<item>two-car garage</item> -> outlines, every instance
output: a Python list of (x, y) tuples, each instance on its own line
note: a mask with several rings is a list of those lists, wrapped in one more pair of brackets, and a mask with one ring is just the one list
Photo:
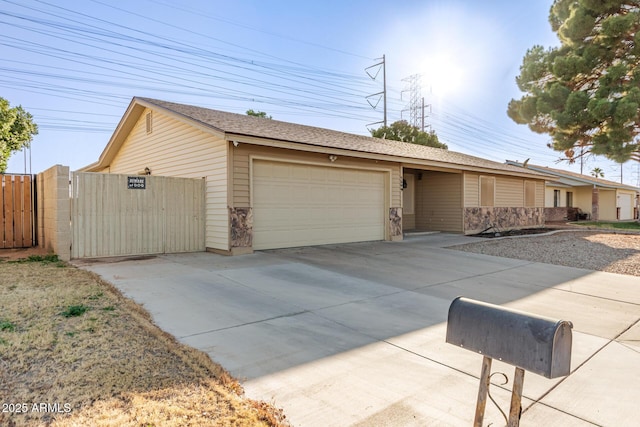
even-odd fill
[(385, 199), (388, 177), (388, 173), (382, 171), (265, 160), (253, 160), (252, 166), (253, 246), (255, 250), (338, 243), (380, 240), (385, 239)]

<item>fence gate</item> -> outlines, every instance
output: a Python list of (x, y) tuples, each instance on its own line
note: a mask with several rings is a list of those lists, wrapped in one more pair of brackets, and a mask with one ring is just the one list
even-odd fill
[(32, 180), (30, 175), (23, 175), (1, 174), (2, 185), (0, 196), (2, 230), (0, 232), (0, 248), (21, 248), (33, 246), (34, 242), (33, 222), (32, 187)]
[(71, 258), (79, 258), (201, 251), (205, 251), (204, 230), (204, 180), (155, 176), (134, 176), (110, 174), (73, 172), (71, 176)]

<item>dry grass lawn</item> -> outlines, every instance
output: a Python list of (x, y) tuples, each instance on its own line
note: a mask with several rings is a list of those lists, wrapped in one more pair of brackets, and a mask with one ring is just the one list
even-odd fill
[(204, 353), (182, 345), (154, 325), (145, 311), (95, 275), (56, 261), (17, 262), (0, 260), (0, 406), (0, 426), (52, 426), (59, 427), (82, 426), (286, 426), (287, 422), (282, 412), (267, 404), (243, 397), (240, 385)]

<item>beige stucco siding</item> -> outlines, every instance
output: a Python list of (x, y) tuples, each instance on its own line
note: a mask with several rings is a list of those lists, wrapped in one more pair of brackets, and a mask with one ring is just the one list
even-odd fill
[(309, 163), (322, 166), (348, 167), (390, 171), (392, 181), (390, 207), (401, 207), (400, 197), (401, 175), (401, 166), (397, 163), (346, 157), (340, 155), (334, 164), (330, 162), (327, 154), (321, 153), (305, 152), (240, 143), (237, 148), (230, 144), (233, 169), (233, 181), (231, 201), (233, 207), (250, 207), (250, 156), (261, 158), (283, 161)]
[[(545, 207), (553, 207), (554, 199), (554, 190), (560, 190), (560, 207), (566, 207), (566, 193), (569, 191), (573, 192), (573, 206), (579, 208), (584, 212), (593, 215), (592, 209), (593, 199), (593, 187), (587, 185), (580, 187), (567, 188), (555, 186), (547, 186), (545, 196)], [(598, 220), (609, 221), (618, 219), (617, 209), (619, 200), (618, 195), (625, 194), (632, 197), (632, 202), (628, 212), (622, 217), (633, 217), (633, 208), (635, 201), (635, 192), (629, 190), (617, 189), (607, 189), (599, 188), (598, 193), (598, 204), (599, 208), (598, 215)]]
[(459, 232), (463, 232), (462, 207), (462, 174), (449, 173), (430, 171), (423, 171), (421, 180), (416, 180), (415, 215), (415, 228), (419, 230), (433, 230)]
[[(566, 194), (567, 190), (565, 187), (551, 186), (546, 186), (545, 191), (545, 207), (566, 207)], [(554, 194), (556, 190), (560, 192), (560, 198), (558, 206), (554, 206)], [(577, 200), (575, 199), (576, 195), (575, 190), (569, 190), (574, 192), (574, 205), (576, 205)]]
[(169, 116), (153, 110), (153, 130), (147, 135), (146, 126), (147, 109), (141, 116), (110, 165), (104, 172), (136, 174), (148, 167), (154, 175), (206, 179), (206, 247), (225, 251), (229, 249), (229, 217), (227, 209), (227, 143), (223, 140)]
[(563, 205), (558, 206), (554, 206), (554, 191), (557, 190), (561, 191), (565, 190), (557, 187), (546, 186), (545, 191), (545, 207), (563, 207)]
[(591, 187), (574, 187), (574, 206), (579, 208), (585, 213), (592, 214), (592, 203), (593, 191)]
[[(545, 207), (575, 207), (579, 208), (584, 212), (591, 212), (591, 187), (569, 187), (571, 188), (550, 185), (545, 187)], [(558, 206), (554, 206), (554, 191), (556, 190), (560, 191), (560, 202)], [(573, 193), (573, 202), (572, 206), (567, 206), (567, 193)]]
[(599, 215), (598, 219), (605, 221), (613, 221), (617, 220), (617, 212), (616, 208), (617, 204), (616, 190), (611, 189), (609, 190), (599, 189)]

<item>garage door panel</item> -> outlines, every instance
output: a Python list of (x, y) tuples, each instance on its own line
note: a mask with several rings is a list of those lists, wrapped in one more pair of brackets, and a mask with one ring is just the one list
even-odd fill
[(354, 188), (346, 188), (341, 190), (341, 199), (345, 202), (359, 203), (361, 201), (360, 192), (358, 189)]
[(377, 199), (378, 202), (381, 202), (383, 200), (378, 200), (379, 196), (378, 192), (371, 190), (373, 189), (366, 188), (362, 188), (364, 189), (359, 189), (356, 193), (358, 200), (364, 203), (372, 200)]
[(260, 161), (256, 160), (253, 164), (254, 249), (262, 249), (377, 240), (384, 240), (385, 173), (375, 171), (365, 171), (328, 167)]
[(297, 199), (300, 200), (308, 199), (308, 202), (318, 205), (324, 205), (333, 201), (339, 201), (340, 199), (336, 193), (337, 192), (327, 192), (325, 187), (315, 184), (308, 187), (309, 194), (300, 194)]
[(322, 169), (318, 168), (313, 168), (305, 172), (306, 178), (310, 182), (314, 182), (318, 183), (323, 182), (330, 182), (332, 181), (335, 182), (337, 178), (339, 181), (339, 174), (331, 175), (328, 176)]
[(272, 165), (266, 164), (259, 168), (254, 168), (253, 170), (253, 174), (254, 178), (260, 178), (267, 177), (272, 179), (275, 177), (273, 172), (273, 168)]
[(363, 227), (352, 229), (350, 235), (346, 236), (342, 228), (335, 227), (333, 228), (313, 229), (301, 230), (277, 229), (254, 232), (254, 242), (269, 242), (267, 247), (260, 247), (264, 245), (259, 243), (257, 249), (272, 249), (303, 246), (308, 246), (312, 243), (314, 245), (330, 244), (347, 243), (357, 241), (370, 241), (372, 234), (377, 232), (378, 227)]

